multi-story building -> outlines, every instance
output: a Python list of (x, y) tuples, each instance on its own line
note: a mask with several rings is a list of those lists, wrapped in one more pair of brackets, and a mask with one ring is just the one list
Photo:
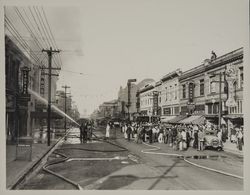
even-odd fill
[(182, 72), (180, 71), (182, 70), (178, 69), (174, 71), (169, 73), (162, 77), (161, 82), (162, 80), (161, 95), (161, 101), (162, 113), (161, 111), (162, 117), (162, 121), (166, 121), (166, 122), (171, 119), (178, 115), (179, 115), (180, 111), (179, 106), (180, 102), (178, 101), (180, 100), (179, 95), (179, 76), (180, 78)]
[(153, 110), (153, 101), (154, 97), (155, 85), (156, 84), (153, 83), (149, 84), (139, 90), (140, 102), (140, 114), (142, 115), (146, 115), (150, 116), (154, 115)]
[[(46, 123), (47, 115), (47, 107), (45, 103), (40, 99), (44, 98), (47, 99), (48, 86), (46, 83), (47, 79), (34, 59), (30, 57), (29, 53), (24, 53), (14, 38), (6, 34), (5, 39), (5, 63), (6, 93), (6, 136), (8, 140), (15, 141), (18, 137), (23, 136), (32, 136), (34, 132), (33, 131)], [(56, 89), (56, 79), (52, 79), (52, 85), (51, 90), (53, 95)], [(52, 100), (55, 98), (52, 96)]]
[[(201, 115), (209, 122), (215, 125), (219, 125), (221, 124), (226, 126), (229, 131), (236, 126), (243, 126), (243, 112), (242, 108), (243, 96), (243, 48), (238, 49), (233, 51), (222, 56), (205, 60), (201, 65), (184, 72), (179, 79), (180, 91), (179, 89), (180, 97), (180, 111), (182, 115), (188, 114), (189, 115)], [(221, 101), (221, 106), (218, 105)]]
[(109, 119), (118, 117), (118, 102), (117, 100), (113, 100), (111, 101), (105, 102), (99, 106), (99, 117), (109, 118)]
[[(140, 97), (138, 91), (139, 93), (140, 88), (144, 87), (146, 84), (154, 82), (154, 80), (152, 79), (145, 79), (140, 82), (136, 84), (135, 83), (131, 83), (130, 94), (130, 99), (129, 114), (131, 118), (139, 112), (140, 104)], [(120, 87), (120, 89), (118, 93), (118, 111), (121, 118), (127, 118), (128, 116), (128, 88), (127, 86), (124, 88)]]

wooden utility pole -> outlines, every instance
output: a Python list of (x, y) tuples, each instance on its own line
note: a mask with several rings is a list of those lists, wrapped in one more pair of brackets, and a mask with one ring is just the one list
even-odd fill
[(47, 73), (48, 77), (48, 106), (47, 113), (48, 111), (47, 124), (47, 138), (48, 140), (47, 145), (50, 146), (50, 130), (51, 114), (51, 76), (60, 76), (57, 74), (52, 74), (52, 69), (55, 70), (60, 70), (60, 68), (52, 68), (52, 57), (53, 53), (58, 53), (61, 51), (57, 50), (52, 50), (52, 48), (51, 46), (49, 50), (47, 50), (43, 49), (42, 52), (46, 52), (48, 55), (48, 68), (44, 68), (47, 69), (48, 69), (48, 75)]
[(67, 89), (71, 87), (68, 86), (66, 85), (61, 87), (65, 89), (64, 104), (64, 111), (65, 113), (64, 122), (65, 136), (66, 134), (67, 126), (66, 119), (67, 105), (67, 94), (70, 94), (68, 93), (67, 93)]

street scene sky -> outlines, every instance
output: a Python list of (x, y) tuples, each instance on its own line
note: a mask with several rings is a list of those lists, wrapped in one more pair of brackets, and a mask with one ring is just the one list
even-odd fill
[(192, 0), (187, 1), (165, 0), (150, 1), (146, 0), (123, 1), (107, 0), (103, 1), (99, 0), (90, 1), (82, 0), (81, 6), (72, 4), (71, 6), (54, 6), (42, 5), (46, 14), (57, 44), (61, 51), (62, 67), (57, 85), (58, 90), (63, 85), (69, 85), (71, 94), (81, 114), (90, 114), (104, 101), (116, 99), (120, 85), (125, 87), (128, 79), (136, 78), (138, 82), (146, 78), (152, 78), (157, 81), (166, 74), (179, 68), (184, 71), (201, 64), (205, 59), (210, 58), (212, 49), (219, 56), (244, 46), (246, 40), (247, 24), (247, 17), (242, 13), (246, 13), (246, 1), (230, 0), (212, 0), (208, 1)]

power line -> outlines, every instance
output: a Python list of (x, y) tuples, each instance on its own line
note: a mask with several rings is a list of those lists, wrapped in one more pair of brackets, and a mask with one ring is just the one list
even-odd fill
[(8, 30), (14, 37), (20, 45), (21, 46), (28, 52), (26, 53), (29, 53), (31, 58), (33, 58), (33, 60), (39, 63), (40, 63), (39, 58), (35, 55), (31, 54), (30, 51), (31, 49), (27, 43), (23, 40), (22, 39), (10, 20), (6, 15), (5, 18), (6, 27)]
[[(48, 21), (44, 10), (43, 7), (41, 7), (45, 20), (49, 29), (49, 31), (53, 40), (56, 47), (58, 50), (58, 46), (57, 45), (53, 34)], [(61, 64), (62, 67), (62, 63), (61, 58), (59, 53), (59, 60)]]
[[(40, 24), (40, 26), (42, 30), (44, 35), (45, 35), (46, 39), (45, 39), (48, 44), (48, 48), (50, 45), (54, 47), (52, 43), (51, 45), (51, 43), (48, 39), (45, 28), (44, 28), (42, 19), (40, 17), (38, 11), (37, 11), (35, 6), (33, 6), (33, 8)], [(58, 67), (60, 67), (57, 62), (55, 62), (54, 58), (52, 59), (53, 61), (57, 66)]]

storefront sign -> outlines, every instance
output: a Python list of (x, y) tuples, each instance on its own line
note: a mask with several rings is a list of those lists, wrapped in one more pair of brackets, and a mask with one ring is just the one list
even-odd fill
[(228, 84), (228, 98), (226, 102), (226, 106), (231, 107), (235, 107), (237, 105), (235, 99), (235, 88), (234, 83), (236, 82), (237, 76), (237, 72), (236, 67), (232, 65), (228, 65), (226, 68), (226, 72), (225, 70), (226, 76), (226, 80)]
[(194, 83), (189, 83), (188, 87), (189, 91), (189, 102), (193, 102), (194, 92)]
[(158, 109), (158, 92), (154, 92), (153, 95), (153, 114), (156, 115), (157, 115)]

